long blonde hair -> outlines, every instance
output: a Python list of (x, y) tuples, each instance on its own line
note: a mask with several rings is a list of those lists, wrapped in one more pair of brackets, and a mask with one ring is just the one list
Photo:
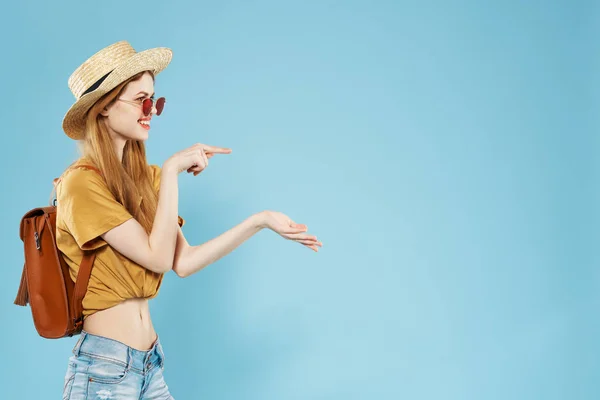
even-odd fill
[[(130, 82), (138, 80), (146, 72), (150, 72), (154, 81), (154, 74), (150, 71), (143, 71), (126, 80), (101, 98), (91, 107), (87, 114), (85, 136), (80, 147), (81, 154), (90, 159), (101, 172), (108, 188), (118, 202), (122, 204), (150, 235), (159, 197), (155, 193), (149, 167), (147, 162), (144, 141), (128, 140), (123, 148), (123, 161), (119, 160), (113, 146), (112, 140), (106, 125), (106, 118), (99, 113), (105, 108), (114, 103)], [(139, 203), (140, 196), (143, 200)]]

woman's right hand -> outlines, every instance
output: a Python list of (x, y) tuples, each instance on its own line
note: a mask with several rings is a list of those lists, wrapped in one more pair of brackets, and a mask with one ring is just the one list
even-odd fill
[(189, 173), (193, 172), (195, 177), (208, 166), (208, 159), (217, 154), (227, 154), (231, 153), (231, 149), (207, 145), (198, 142), (197, 144), (176, 153), (172, 156), (164, 163), (163, 168), (171, 168), (177, 172), (177, 174), (186, 171)]

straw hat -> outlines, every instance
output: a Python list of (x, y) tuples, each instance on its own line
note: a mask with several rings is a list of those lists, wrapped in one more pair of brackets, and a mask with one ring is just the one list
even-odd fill
[(102, 49), (92, 56), (76, 69), (68, 79), (68, 85), (76, 100), (65, 115), (62, 124), (64, 132), (71, 138), (76, 140), (83, 139), (85, 124), (86, 114), (96, 101), (127, 79), (142, 71), (150, 70), (156, 75), (167, 67), (172, 57), (172, 50), (164, 47), (154, 48), (138, 52), (126, 41), (120, 41)]

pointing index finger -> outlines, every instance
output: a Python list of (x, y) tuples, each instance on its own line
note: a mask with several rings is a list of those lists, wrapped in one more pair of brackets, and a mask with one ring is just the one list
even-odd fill
[(207, 146), (203, 146), (205, 151), (207, 152), (214, 153), (226, 154), (231, 153), (232, 150), (229, 148), (225, 148), (213, 146), (211, 146), (205, 145)]

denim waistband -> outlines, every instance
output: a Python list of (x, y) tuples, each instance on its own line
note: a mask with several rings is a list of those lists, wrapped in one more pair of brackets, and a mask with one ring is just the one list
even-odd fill
[(109, 338), (92, 334), (82, 330), (79, 339), (72, 351), (75, 356), (82, 354), (92, 357), (97, 357), (113, 361), (122, 363), (128, 367), (143, 372), (149, 370), (156, 366), (162, 367), (164, 362), (164, 353), (158, 337), (150, 349), (146, 351), (139, 350), (131, 347), (119, 341)]

